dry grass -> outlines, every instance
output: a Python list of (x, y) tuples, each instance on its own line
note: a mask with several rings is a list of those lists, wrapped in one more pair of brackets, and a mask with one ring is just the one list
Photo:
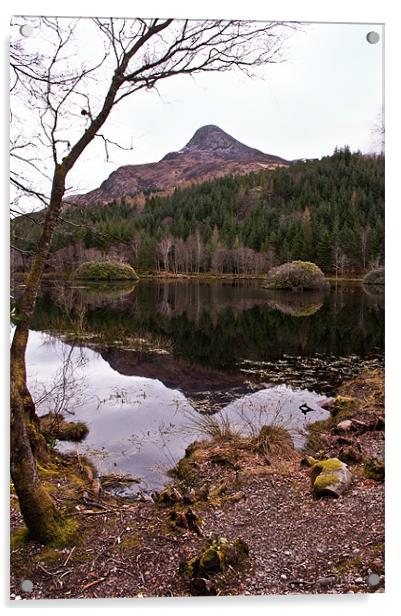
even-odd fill
[(232, 421), (224, 411), (211, 415), (201, 415), (197, 413), (188, 415), (190, 423), (187, 427), (190, 432), (193, 432), (201, 436), (217, 441), (222, 441), (235, 439), (241, 436), (239, 429)]
[(256, 440), (256, 447), (257, 451), (266, 455), (276, 455), (287, 458), (289, 457), (293, 457), (294, 453), (294, 446), (292, 438), (289, 432), (281, 426), (275, 425), (266, 425), (262, 427)]

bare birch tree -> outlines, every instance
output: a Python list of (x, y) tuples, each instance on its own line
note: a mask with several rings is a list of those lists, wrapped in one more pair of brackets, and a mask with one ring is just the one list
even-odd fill
[[(45, 216), (37, 249), (32, 258), (11, 347), (12, 475), (25, 521), (32, 536), (43, 542), (52, 541), (64, 523), (60, 514), (46, 497), (37, 498), (38, 478), (31, 446), (41, 442), (35, 421), (35, 408), (27, 385), (25, 355), (29, 332), (44, 266), (48, 257), (54, 232), (59, 221), (66, 195), (68, 176), (92, 141), (99, 138), (104, 145), (106, 159), (113, 147), (130, 147), (113, 142), (102, 130), (113, 109), (125, 99), (142, 90), (153, 90), (173, 76), (238, 69), (250, 76), (257, 68), (279, 60), (286, 29), (295, 26), (278, 22), (220, 21), (201, 21), (162, 19), (96, 19), (16, 18), (12, 21), (11, 57), (11, 85), (12, 103), (11, 126), (11, 181), (14, 197), (22, 197), (45, 209)], [(24, 40), (19, 33), (20, 25), (31, 23), (35, 31), (40, 32), (40, 40)]]

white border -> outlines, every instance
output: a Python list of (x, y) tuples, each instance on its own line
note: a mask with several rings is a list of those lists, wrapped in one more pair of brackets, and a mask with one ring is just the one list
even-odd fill
[[(2, 541), (0, 578), (2, 587), (2, 605), (19, 613), (28, 609), (51, 609), (56, 612), (66, 609), (89, 612), (101, 609), (128, 609), (137, 613), (161, 611), (166, 614), (184, 610), (196, 614), (203, 614), (205, 610), (226, 609), (233, 611), (248, 609), (256, 613), (284, 613), (290, 610), (307, 612), (309, 616), (338, 614), (339, 610), (348, 609), (368, 615), (395, 605), (400, 567), (398, 552), (400, 510), (398, 506), (400, 457), (397, 453), (401, 431), (401, 407), (396, 382), (400, 380), (398, 322), (399, 302), (396, 292), (399, 287), (398, 246), (401, 226), (398, 213), (400, 209), (400, 150), (401, 146), (399, 112), (401, 108), (399, 76), (400, 38), (401, 21), (397, 19), (399, 11), (395, 0), (334, 0), (330, 3), (319, 0), (280, 0), (273, 3), (259, 0), (213, 0), (204, 0), (200, 3), (189, 3), (185, 0), (151, 0), (129, 3), (118, 0), (100, 5), (98, 0), (73, 0), (58, 6), (53, 0), (14, 0), (5, 0), (0, 7), (0, 23), (3, 54), (1, 63), (3, 94), (0, 98), (4, 136), (8, 131), (7, 93), (8, 73), (6, 49), (10, 16), (14, 14), (54, 14), (56, 6), (62, 15), (71, 16), (108, 15), (111, 11), (113, 16), (188, 17), (272, 19), (302, 21), (386, 23), (386, 269), (386, 410), (387, 414), (386, 453), (387, 480), (386, 497), (387, 536), (386, 543), (386, 594), (364, 596), (334, 596), (260, 597), (215, 599), (111, 600), (59, 601), (8, 603), (8, 547), (6, 541)], [(1, 171), (5, 186), (1, 222), (1, 262), (3, 266), (1, 313), (2, 317), (3, 358), (0, 382), (3, 403), (1, 407), (3, 443), (1, 459), (3, 463), (1, 476), (2, 512), (1, 538), (8, 537), (8, 511), (5, 497), (8, 489), (8, 473), (6, 455), (8, 448), (8, 415), (7, 411), (8, 355), (8, 207), (7, 183), (8, 167), (7, 139), (3, 139)], [(397, 286), (391, 282), (397, 280)]]

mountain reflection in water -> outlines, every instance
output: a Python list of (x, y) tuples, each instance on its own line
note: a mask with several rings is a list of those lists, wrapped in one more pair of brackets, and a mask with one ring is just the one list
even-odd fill
[[(130, 473), (145, 479), (142, 488), (154, 489), (165, 483), (164, 469), (172, 466), (196, 435), (188, 425), (188, 413), (237, 413), (240, 407), (249, 413), (265, 408), (264, 421), (279, 407), (284, 425), (289, 417), (299, 431), (307, 422), (322, 418), (318, 402), (325, 395), (332, 395), (343, 380), (357, 374), (362, 368), (382, 366), (384, 345), (384, 294), (363, 291), (363, 287), (341, 285), (326, 292), (297, 293), (265, 290), (259, 282), (140, 282), (134, 285), (81, 285), (45, 284), (39, 298), (29, 344), (28, 363), (31, 382), (51, 379), (62, 363), (58, 344), (90, 357), (79, 369), (87, 383), (84, 404), (75, 410), (76, 418), (89, 422), (90, 434), (79, 450), (89, 452), (102, 472)], [(304, 402), (314, 409), (306, 418), (298, 409)], [(52, 334), (43, 348), (45, 331)], [(18, 299), (18, 288), (13, 292)]]

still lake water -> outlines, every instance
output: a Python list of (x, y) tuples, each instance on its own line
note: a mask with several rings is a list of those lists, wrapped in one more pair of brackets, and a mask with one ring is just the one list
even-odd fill
[[(42, 414), (54, 409), (63, 399), (68, 419), (85, 421), (91, 431), (81, 444), (59, 443), (61, 450), (76, 450), (91, 457), (100, 474), (127, 474), (139, 479), (138, 483), (116, 485), (116, 490), (126, 497), (159, 489), (169, 480), (165, 472), (183, 456), (186, 446), (197, 438), (203, 438), (202, 417), (212, 414), (217, 418), (227, 418), (244, 432), (273, 421), (285, 425), (292, 433), (296, 446), (302, 446), (304, 430), (308, 423), (328, 416), (318, 403), (334, 393), (342, 381), (355, 375), (364, 367), (382, 367), (384, 351), (384, 295), (380, 289), (340, 285), (328, 291), (299, 293), (265, 290), (259, 282), (141, 282), (134, 284), (68, 286), (58, 282), (44, 285), (39, 299), (28, 347), (29, 382)], [(313, 410), (305, 416), (298, 408), (305, 403)]]

